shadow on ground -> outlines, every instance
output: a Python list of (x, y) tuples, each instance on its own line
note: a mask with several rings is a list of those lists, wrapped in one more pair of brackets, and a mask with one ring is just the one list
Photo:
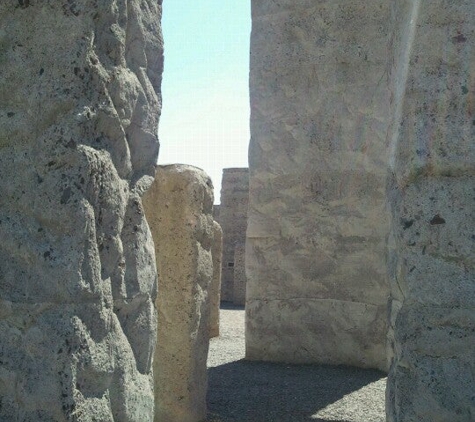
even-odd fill
[[(276, 363), (254, 362), (242, 360), (209, 369), (208, 404), (209, 415), (207, 421), (212, 422), (324, 422), (354, 422), (345, 417), (338, 419), (338, 412), (333, 416), (322, 418), (315, 416), (318, 411), (336, 402), (351, 393), (386, 376), (383, 372), (342, 366), (302, 365), (292, 365)], [(362, 415), (361, 421), (381, 420), (378, 415), (376, 419)]]

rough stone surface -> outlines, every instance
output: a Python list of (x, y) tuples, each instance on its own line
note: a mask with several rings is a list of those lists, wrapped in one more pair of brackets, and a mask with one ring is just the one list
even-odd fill
[(246, 297), (246, 285), (245, 262), (245, 244), (241, 243), (237, 243), (235, 247), (234, 258), (234, 272), (233, 279), (234, 277), (233, 290), (233, 303), (236, 305), (245, 305)]
[(246, 168), (228, 168), (223, 170), (221, 193), (221, 203), (219, 209), (219, 216), (217, 220), (221, 225), (223, 232), (223, 250), (222, 273), (221, 296), (221, 301), (233, 301), (234, 287), (234, 272), (235, 268), (234, 253), (236, 245), (240, 243), (245, 243), (247, 223), (247, 217), (249, 193), (249, 170)]
[(141, 196), (151, 182), (158, 151), (157, 131), (162, 63), (162, 44), (160, 26), (161, 2), (149, 0), (107, 1), (3, 0), (0, 4), (0, 421), (151, 421), (153, 417), (153, 386), (151, 364), (156, 337), (156, 314), (153, 303), (156, 293), (156, 270), (152, 238), (141, 206)]
[(391, 149), (388, 200), (392, 213), (389, 261), (391, 288), (390, 337), (393, 354), (387, 387), (387, 420), (391, 422), (444, 422), (448, 421), (467, 422), (475, 420), (475, 239), (474, 231), (475, 223), (475, 78), (475, 4), (472, 0), (450, 1), (404, 1), (393, 1), (393, 34), (390, 46), (393, 56), (391, 63), (391, 77), (393, 126), (390, 132)]
[[(215, 220), (213, 223), (213, 242), (211, 250), (213, 266), (213, 277), (209, 289), (209, 297), (210, 315), (209, 319), (210, 325), (210, 330), (209, 334), (211, 338), (219, 336), (220, 330), (220, 304), (221, 284), (222, 262), (223, 235), (221, 227)], [(213, 211), (213, 216), (215, 215)]]
[(389, 98), (387, 86), (387, 38), (390, 3), (386, 0), (285, 1), (255, 0), (252, 9), (252, 19), (250, 87), (251, 93), (250, 198), (246, 251), (247, 283), (247, 300), (246, 355), (248, 359), (259, 360), (345, 364), (386, 369), (386, 312), (389, 287), (386, 277), (385, 244), (388, 228), (385, 206), (385, 184), (387, 169), (386, 135), (389, 118)]
[(212, 217), (213, 191), (211, 180), (201, 169), (184, 165), (157, 166), (155, 181), (150, 189), (144, 197), (144, 205), (155, 243), (155, 249), (159, 279), (159, 293), (156, 304), (158, 312), (158, 326), (157, 345), (154, 357), (155, 403), (155, 422), (198, 422), (206, 417), (206, 402), (207, 376), (206, 365), (209, 343), (209, 300), (208, 291), (213, 278), (212, 247), (214, 235), (214, 221)]

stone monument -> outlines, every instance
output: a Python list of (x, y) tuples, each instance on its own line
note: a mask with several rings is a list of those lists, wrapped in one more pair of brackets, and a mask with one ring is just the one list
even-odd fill
[(389, 19), (389, 2), (380, 0), (330, 1), (321, 2), (306, 0), (278, 2), (271, 0), (253, 1), (252, 20), (250, 86), (251, 103), (250, 192), (247, 239), (246, 355), (248, 359), (300, 363), (342, 364), (386, 369), (386, 320), (389, 289), (386, 274), (385, 245), (388, 229), (385, 195), (387, 164), (386, 134), (389, 122), (389, 94), (387, 86), (387, 39)]
[(155, 401), (155, 422), (198, 422), (204, 420), (206, 412), (207, 372), (207, 361), (210, 321), (209, 322), (210, 304), (209, 292), (213, 276), (212, 246), (215, 235), (214, 221), (212, 217), (213, 191), (211, 180), (201, 169), (185, 165), (157, 166), (155, 181), (144, 197), (144, 205), (155, 243), (155, 252), (157, 261), (159, 294), (156, 303), (158, 314), (158, 326), (157, 345), (154, 357)]
[(222, 259), (223, 237), (222, 229), (218, 223), (214, 220), (213, 224), (214, 234), (212, 247), (213, 277), (209, 290), (210, 312), (210, 338), (219, 336), (220, 308), (221, 279), (222, 267)]
[(448, 2), (393, 0), (391, 51), (392, 128), (390, 132), (391, 149), (388, 200), (392, 215), (389, 248), (389, 271), (391, 283), (390, 338), (392, 356), (387, 391), (387, 422), (467, 422), (475, 420), (475, 187), (475, 2), (467, 0)]
[(162, 65), (161, 2), (130, 0), (126, 4), (106, 1), (7, 0), (0, 3), (0, 421), (153, 421), (152, 357), (156, 341), (156, 314), (154, 306), (157, 278), (152, 240), (140, 198), (151, 184), (158, 151), (157, 131)]
[[(236, 245), (245, 243), (247, 223), (247, 216), (249, 193), (249, 170), (246, 168), (225, 168), (223, 172), (221, 194), (221, 203), (219, 207), (218, 221), (222, 228), (223, 232), (223, 247), (222, 270), (221, 297), (221, 301), (234, 302), (234, 275), (236, 268), (236, 264), (234, 258)], [(238, 267), (237, 271), (245, 275), (244, 268), (240, 269)], [(239, 262), (244, 265), (244, 260)]]
[(246, 299), (246, 282), (247, 282), (245, 270), (245, 243), (238, 243), (235, 245), (234, 256), (234, 263), (233, 286), (233, 304), (244, 306)]

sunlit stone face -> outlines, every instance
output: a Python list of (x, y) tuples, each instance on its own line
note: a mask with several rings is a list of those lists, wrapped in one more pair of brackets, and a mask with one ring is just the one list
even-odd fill
[(386, 138), (389, 121), (389, 96), (386, 79), (389, 3), (381, 0), (316, 2), (312, 1), (278, 2), (270, 1), (254, 1), (250, 80), (251, 94), (250, 198), (247, 238), (247, 357), (251, 359), (342, 364), (386, 369), (386, 308), (389, 289), (386, 277), (385, 245), (388, 229), (385, 195), (388, 152)]

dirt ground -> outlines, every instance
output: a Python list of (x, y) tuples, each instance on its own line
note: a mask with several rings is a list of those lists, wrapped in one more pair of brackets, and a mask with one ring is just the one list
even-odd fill
[(384, 372), (339, 366), (309, 365), (294, 365), (244, 361), (244, 308), (223, 304), (220, 314), (220, 337), (211, 340), (208, 361), (209, 384), (208, 389), (208, 422), (346, 422), (385, 422), (384, 400), (386, 379)]

